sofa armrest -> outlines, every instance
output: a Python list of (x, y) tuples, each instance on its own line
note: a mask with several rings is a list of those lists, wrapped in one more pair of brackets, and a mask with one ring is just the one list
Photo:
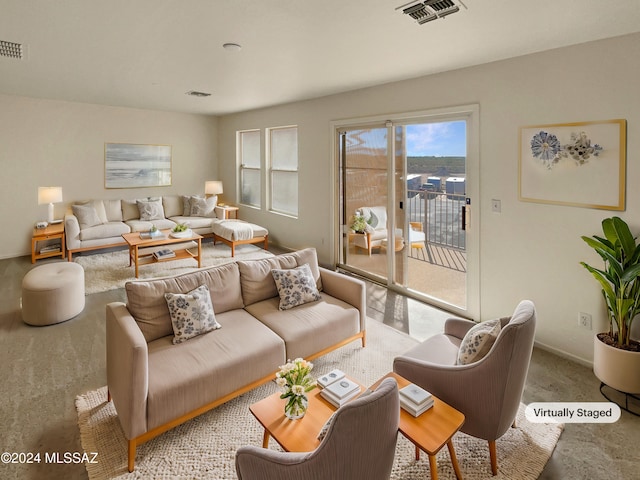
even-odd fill
[(445, 321), (444, 330), (444, 334), (448, 335), (453, 336), (462, 340), (466, 334), (476, 323), (470, 320), (463, 319), (457, 318), (450, 318)]
[(116, 408), (121, 425), (127, 439), (136, 438), (147, 431), (147, 426), (148, 366), (148, 349), (146, 341), (141, 331), (123, 302), (113, 302), (106, 305), (106, 343), (107, 365), (107, 383), (109, 392)]
[(65, 226), (65, 235), (66, 249), (75, 249), (80, 248), (81, 244), (80, 235), (80, 228), (78, 220), (76, 216), (72, 214), (66, 214), (64, 218)]
[(319, 267), (323, 291), (328, 294), (353, 306), (360, 311), (360, 330), (364, 331), (366, 328), (366, 286), (364, 282), (358, 279), (323, 268)]

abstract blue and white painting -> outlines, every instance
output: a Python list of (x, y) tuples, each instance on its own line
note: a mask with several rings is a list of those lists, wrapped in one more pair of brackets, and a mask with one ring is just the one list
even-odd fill
[(135, 144), (105, 143), (105, 188), (133, 188), (163, 186), (171, 186), (172, 153), (170, 145), (151, 145)]

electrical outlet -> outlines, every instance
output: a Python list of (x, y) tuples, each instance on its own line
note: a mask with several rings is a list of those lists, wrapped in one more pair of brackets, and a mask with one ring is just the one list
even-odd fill
[(579, 315), (578, 321), (578, 325), (583, 328), (590, 330), (592, 329), (592, 318), (591, 314), (580, 312)]

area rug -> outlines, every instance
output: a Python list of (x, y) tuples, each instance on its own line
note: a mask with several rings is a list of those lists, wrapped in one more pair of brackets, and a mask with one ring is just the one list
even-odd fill
[[(261, 445), (263, 429), (249, 411), (249, 405), (277, 391), (276, 384), (269, 382), (138, 447), (134, 472), (127, 473), (127, 444), (112, 404), (106, 402), (106, 386), (76, 398), (82, 446), (85, 452), (97, 452), (97, 463), (87, 464), (88, 477), (93, 480), (112, 479), (236, 479), (234, 452), (242, 445)], [(487, 442), (473, 438), (459, 432), (454, 437), (454, 445), (463, 476), (466, 480), (489, 479), (529, 480), (539, 476), (550, 456), (562, 431), (563, 425), (529, 423), (524, 416), (524, 405), (521, 405), (517, 420), (517, 428), (511, 428), (497, 443), (499, 474), (495, 477), (491, 474)], [(369, 385), (392, 369), (393, 358), (416, 344), (415, 340), (377, 321), (369, 320), (367, 330), (367, 346), (363, 349), (357, 341), (316, 360), (313, 371), (322, 374), (337, 368)], [(424, 454), (416, 462), (413, 445), (400, 434), (391, 478), (395, 480), (429, 479), (428, 455)], [(455, 479), (448, 451), (445, 447), (437, 456), (439, 479)], [(269, 448), (280, 449), (272, 439)]]
[[(92, 294), (124, 287), (126, 281), (135, 280), (134, 266), (129, 266), (128, 249), (105, 253), (78, 256), (73, 260), (82, 266), (85, 272), (85, 294)], [(269, 257), (274, 255), (254, 245), (240, 245), (235, 247), (235, 257), (231, 257), (231, 248), (224, 244), (218, 244), (214, 246), (212, 242), (204, 242), (202, 246), (202, 268), (218, 265), (238, 260), (249, 260)], [(192, 259), (183, 259), (139, 266), (139, 279), (167, 276), (190, 272), (197, 269), (197, 262)]]

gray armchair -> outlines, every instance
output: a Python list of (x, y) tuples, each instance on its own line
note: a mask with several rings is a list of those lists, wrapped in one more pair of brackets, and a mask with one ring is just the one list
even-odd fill
[(461, 429), (465, 433), (488, 441), (493, 475), (497, 474), (497, 464), (496, 441), (513, 425), (520, 404), (533, 347), (536, 317), (534, 303), (525, 299), (517, 307), (512, 316), (501, 319), (502, 328), (489, 352), (481, 360), (465, 365), (456, 364), (460, 345), (467, 331), (476, 324), (470, 320), (450, 319), (446, 321), (443, 334), (434, 336), (400, 356), (394, 359), (394, 372), (421, 386), (465, 415), (465, 422)]
[(251, 446), (241, 447), (236, 453), (236, 469), (239, 480), (316, 480), (334, 479), (355, 480), (360, 479), (364, 480), (389, 479), (393, 463), (399, 422), (399, 402), (397, 382), (393, 379), (385, 379), (373, 393), (351, 401), (337, 410), (324, 438), (316, 450), (309, 452), (282, 452)]

